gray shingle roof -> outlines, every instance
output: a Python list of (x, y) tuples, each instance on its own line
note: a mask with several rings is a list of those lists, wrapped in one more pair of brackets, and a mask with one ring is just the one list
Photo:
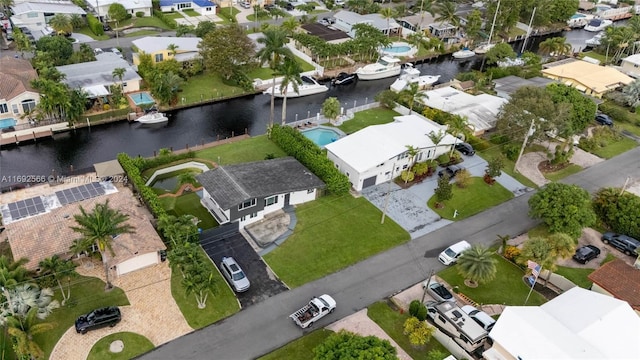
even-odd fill
[(290, 156), (276, 159), (241, 164), (222, 166), (195, 176), (222, 209), (228, 209), (249, 199), (264, 197), (291, 192), (324, 187), (324, 183), (299, 162)]
[(119, 83), (119, 79), (113, 77), (113, 70), (117, 68), (124, 68), (125, 72), (122, 81), (126, 82), (128, 81), (141, 80), (141, 78), (126, 60), (121, 59), (116, 55), (110, 52), (106, 52), (96, 56), (97, 61), (86, 62), (82, 63), (60, 66), (56, 68), (66, 76), (63, 82), (73, 88), (83, 88), (98, 85), (108, 85)]

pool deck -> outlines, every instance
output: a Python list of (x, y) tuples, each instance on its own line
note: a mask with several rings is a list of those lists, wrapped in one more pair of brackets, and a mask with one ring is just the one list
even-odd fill
[[(148, 91), (139, 91), (137, 92), (131, 93), (127, 93), (126, 96), (129, 103), (132, 109), (133, 109), (138, 113), (142, 112), (141, 104), (142, 105), (147, 105), (154, 104), (157, 102), (156, 101), (151, 95)], [(136, 96), (140, 96), (137, 94), (141, 94), (143, 93), (147, 94), (148, 97), (152, 99), (152, 103), (144, 103), (138, 104), (133, 100)]]

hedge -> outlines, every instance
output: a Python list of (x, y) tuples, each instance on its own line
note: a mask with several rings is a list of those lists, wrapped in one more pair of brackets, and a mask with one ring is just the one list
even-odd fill
[(153, 10), (153, 16), (157, 17), (159, 19), (164, 23), (170, 28), (172, 29), (176, 29), (177, 27), (177, 23), (174, 19), (170, 18), (160, 11), (156, 10)]
[(347, 194), (351, 186), (348, 177), (341, 173), (339, 171), (318, 146), (295, 129), (287, 126), (282, 126), (275, 124), (271, 130), (271, 139), (275, 143), (286, 153), (296, 159), (326, 183), (328, 191), (335, 194)]
[(89, 28), (96, 36), (100, 36), (104, 34), (103, 24), (94, 16), (91, 14), (87, 14), (86, 17), (87, 23)]
[(129, 180), (133, 183), (135, 189), (137, 190), (147, 206), (157, 219), (168, 214), (162, 206), (157, 195), (150, 187), (146, 186), (140, 170), (139, 165), (144, 163), (145, 159), (138, 157), (134, 159), (130, 157), (125, 153), (118, 153), (117, 158), (120, 164), (125, 171)]

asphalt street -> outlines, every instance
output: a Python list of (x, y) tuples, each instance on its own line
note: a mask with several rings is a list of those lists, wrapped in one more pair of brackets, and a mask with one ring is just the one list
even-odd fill
[[(320, 327), (348, 315), (419, 282), (425, 279), (431, 269), (438, 271), (444, 267), (437, 260), (437, 255), (447, 246), (461, 239), (466, 239), (472, 243), (492, 244), (496, 239), (497, 234), (514, 236), (524, 233), (538, 223), (528, 217), (528, 200), (533, 193), (528, 193), (465, 220), (453, 223), (438, 230), (304, 286), (277, 295), (250, 307), (223, 321), (177, 339), (145, 354), (139, 359), (231, 359), (253, 359), (280, 347), (304, 334), (287, 316), (304, 304), (310, 297), (324, 293), (332, 295), (337, 301), (336, 312), (320, 321), (316, 326)], [(621, 187), (627, 178), (640, 179), (640, 148), (636, 148), (615, 158), (598, 164), (580, 173), (566, 178), (563, 182), (576, 184), (592, 192), (602, 187), (614, 186)]]

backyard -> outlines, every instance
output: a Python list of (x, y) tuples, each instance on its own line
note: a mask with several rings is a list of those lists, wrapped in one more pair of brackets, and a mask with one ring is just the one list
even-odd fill
[(163, 207), (170, 215), (179, 216), (187, 214), (194, 216), (201, 221), (196, 226), (204, 230), (218, 226), (217, 222), (201, 204), (198, 195), (194, 192), (188, 192), (183, 195), (175, 197), (171, 196), (160, 197), (159, 200)]
[(461, 220), (476, 214), (499, 204), (514, 197), (513, 193), (506, 189), (497, 182), (492, 185), (487, 185), (481, 177), (472, 177), (469, 185), (464, 188), (460, 188), (453, 184), (453, 197), (449, 200), (442, 202), (446, 205), (441, 208), (436, 208), (436, 195), (432, 196), (428, 202), (428, 206), (443, 218), (450, 220)]
[(196, 152), (196, 158), (201, 158), (210, 160), (223, 165), (265, 160), (264, 159), (269, 155), (275, 158), (287, 156), (284, 152), (265, 135), (260, 135), (237, 142), (229, 143), (201, 150)]
[(354, 113), (354, 118), (344, 122), (338, 128), (347, 134), (351, 134), (368, 126), (373, 125), (386, 124), (394, 121), (394, 117), (401, 115), (393, 110), (382, 107), (379, 107)]

